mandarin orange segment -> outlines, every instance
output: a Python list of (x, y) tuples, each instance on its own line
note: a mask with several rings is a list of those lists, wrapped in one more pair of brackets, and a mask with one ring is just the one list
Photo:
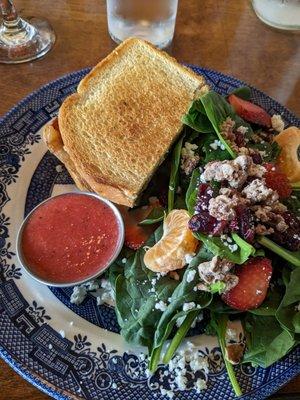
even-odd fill
[(300, 182), (300, 129), (296, 127), (289, 127), (277, 135), (274, 139), (278, 144), (281, 148), (281, 151), (277, 161), (277, 163), (282, 171), (286, 174), (290, 182), (294, 183), (296, 182)]
[(195, 253), (198, 244), (198, 240), (193, 235), (188, 227), (188, 223), (190, 216), (186, 210), (172, 210), (164, 220), (163, 229), (163, 236), (156, 244), (145, 253), (144, 260), (146, 267), (153, 271), (164, 273), (182, 268), (187, 264), (186, 260), (187, 256), (190, 256)]

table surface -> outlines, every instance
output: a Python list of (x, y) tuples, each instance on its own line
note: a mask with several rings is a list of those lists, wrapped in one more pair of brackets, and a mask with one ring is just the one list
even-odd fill
[[(280, 31), (269, 28), (256, 18), (249, 1), (213, 0), (180, 0), (174, 40), (169, 52), (181, 62), (191, 63), (214, 69), (241, 79), (260, 89), (286, 106), (300, 117), (300, 34)], [(15, 0), (15, 5), (23, 16), (43, 16), (49, 19), (57, 35), (57, 40), (53, 49), (45, 58), (29, 63), (18, 65), (0, 65), (0, 116), (6, 112), (22, 98), (51, 80), (75, 70), (94, 65), (115, 47), (107, 32), (105, 0), (78, 0), (56, 1), (54, 8), (51, 0)], [(40, 400), (48, 397), (26, 382), (0, 360), (0, 400), (8, 399), (12, 400), (23, 399)], [(273, 398), (300, 399), (300, 379), (296, 378), (277, 393)]]

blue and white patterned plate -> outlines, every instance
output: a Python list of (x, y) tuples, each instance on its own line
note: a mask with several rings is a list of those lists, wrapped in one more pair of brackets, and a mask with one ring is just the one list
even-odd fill
[[(69, 303), (71, 289), (47, 288), (31, 279), (19, 265), (15, 253), (15, 240), (17, 230), (24, 216), (41, 201), (56, 193), (72, 190), (72, 180), (58, 160), (48, 152), (41, 138), (40, 129), (56, 114), (64, 98), (75, 91), (78, 83), (89, 70), (83, 70), (63, 77), (43, 87), (23, 100), (0, 121), (0, 275), (0, 356), (27, 380), (54, 398), (60, 399), (83, 398), (87, 399), (132, 400), (138, 399), (145, 400), (166, 398), (159, 392), (161, 388), (168, 390), (173, 380), (163, 374), (162, 367), (154, 377), (147, 377), (145, 371), (146, 363), (136, 356), (136, 349), (130, 349), (120, 337), (113, 309), (107, 305), (97, 306), (95, 298), (90, 294), (80, 307)], [(243, 399), (264, 399), (300, 372), (300, 348), (295, 348), (289, 355), (269, 368), (265, 369), (242, 365), (235, 369), (244, 394)], [(191, 389), (176, 394), (175, 399), (194, 399), (228, 400), (234, 398), (215, 339), (203, 336), (197, 338), (203, 353), (207, 355), (210, 367), (209, 375), (202, 376), (207, 382), (208, 389), (200, 394)], [(223, 95), (244, 84), (226, 75), (192, 66), (197, 73), (203, 74), (211, 87)], [(253, 88), (253, 99), (271, 113), (282, 114), (286, 124), (300, 125), (300, 120), (271, 98)], [(197, 378), (191, 373), (190, 380)], [(62, 330), (65, 334), (65, 338), (60, 334)]]

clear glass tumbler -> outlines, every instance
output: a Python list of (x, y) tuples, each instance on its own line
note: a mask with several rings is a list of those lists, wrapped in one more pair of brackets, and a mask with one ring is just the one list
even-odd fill
[(119, 43), (129, 37), (137, 37), (147, 40), (160, 48), (164, 48), (168, 46), (173, 39), (177, 12), (178, 0), (107, 0), (107, 13), (109, 33), (113, 40)]
[(300, 30), (300, 0), (252, 0), (252, 3), (254, 10), (259, 18), (265, 23), (271, 26), (279, 29), (292, 30)]

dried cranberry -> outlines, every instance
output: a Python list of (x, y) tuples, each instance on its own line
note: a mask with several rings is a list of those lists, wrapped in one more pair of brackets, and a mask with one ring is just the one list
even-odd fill
[(244, 134), (240, 132), (235, 132), (235, 142), (238, 147), (244, 147), (245, 145)]
[(262, 159), (261, 155), (258, 153), (253, 154), (251, 155), (252, 159), (255, 164), (261, 164), (263, 160)]
[(207, 234), (211, 234), (213, 232), (215, 225), (217, 221), (215, 218), (210, 215), (208, 211), (203, 211), (202, 213), (196, 214), (190, 219), (189, 224), (189, 228), (194, 232), (199, 232)]
[(207, 184), (203, 183), (199, 185), (198, 190), (197, 200), (195, 208), (195, 210), (199, 212), (208, 210), (209, 202), (210, 200), (213, 196), (213, 192), (212, 188)]
[(214, 236), (218, 236), (222, 235), (225, 231), (228, 225), (228, 222), (224, 220), (216, 220), (215, 224), (214, 225), (213, 231), (210, 233)]
[(289, 227), (286, 231), (282, 232), (275, 231), (270, 238), (277, 243), (282, 245), (288, 249), (292, 251), (296, 251), (300, 250), (300, 222), (298, 218), (294, 214), (290, 212), (286, 212), (282, 214), (285, 220)]
[(229, 227), (230, 227), (231, 231), (238, 233), (240, 236), (248, 242), (251, 243), (254, 241), (255, 232), (254, 227), (254, 222), (251, 210), (244, 206), (237, 206), (235, 210), (236, 212), (236, 219), (232, 220)]
[(294, 213), (290, 212), (286, 212), (282, 214), (286, 223), (289, 227), (291, 229), (292, 229), (296, 231), (296, 233), (300, 234), (300, 222), (296, 215)]

